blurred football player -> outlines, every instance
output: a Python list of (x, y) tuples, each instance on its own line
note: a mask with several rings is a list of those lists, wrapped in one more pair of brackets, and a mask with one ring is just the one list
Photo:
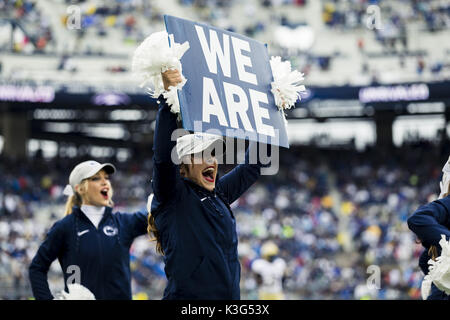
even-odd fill
[(261, 248), (261, 258), (254, 260), (251, 265), (251, 269), (259, 276), (259, 281), (260, 285), (258, 294), (260, 300), (281, 300), (285, 299), (282, 287), (282, 283), (286, 268), (286, 262), (280, 257), (278, 257), (279, 249), (275, 243), (271, 241), (266, 241)]

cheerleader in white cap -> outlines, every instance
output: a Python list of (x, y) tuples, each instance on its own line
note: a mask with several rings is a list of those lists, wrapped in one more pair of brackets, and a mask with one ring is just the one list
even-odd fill
[(109, 178), (116, 170), (112, 164), (108, 163), (103, 164), (90, 160), (78, 164), (71, 173), (64, 193), (69, 196), (66, 205), (65, 217), (55, 223), (47, 234), (46, 238), (39, 248), (29, 268), (29, 275), (34, 297), (39, 300), (48, 299), (54, 299), (47, 281), (47, 273), (52, 262), (57, 258), (64, 274), (65, 290), (75, 291), (80, 295), (70, 296), (63, 294), (64, 299), (132, 299), (129, 248), (135, 238), (146, 233), (147, 225), (147, 212), (125, 213), (113, 212), (113, 189)]
[[(240, 299), (240, 266), (237, 249), (238, 240), (235, 217), (230, 205), (246, 192), (257, 180), (266, 164), (257, 157), (256, 161), (250, 161), (250, 154), (260, 155), (259, 148), (267, 146), (252, 141), (246, 153), (244, 163), (239, 164), (222, 177), (218, 176), (218, 158), (224, 155), (224, 139), (220, 136), (202, 132), (197, 132), (185, 135), (174, 141), (172, 135), (178, 127), (177, 120), (181, 120), (178, 92), (188, 80), (182, 74), (181, 58), (189, 47), (189, 43), (178, 44), (174, 40), (174, 36), (163, 32), (157, 32), (147, 37), (136, 50), (133, 56), (132, 69), (142, 80), (141, 86), (146, 87), (150, 94), (160, 102), (157, 113), (154, 135), (152, 188), (155, 195), (149, 199), (149, 232), (156, 241), (156, 250), (164, 255), (165, 271), (168, 280), (163, 299), (216, 299), (231, 300)], [(276, 104), (280, 112), (293, 107), (306, 87), (300, 84), (304, 76), (297, 71), (291, 71), (290, 62), (282, 62), (280, 56), (270, 60), (274, 80), (271, 85)], [(270, 147), (266, 156), (271, 157)]]

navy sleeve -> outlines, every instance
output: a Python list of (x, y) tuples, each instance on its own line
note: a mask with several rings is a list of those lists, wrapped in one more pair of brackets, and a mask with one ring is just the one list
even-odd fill
[(131, 239), (131, 240), (139, 236), (143, 235), (147, 233), (148, 217), (148, 213), (145, 211), (139, 211), (134, 213), (118, 213), (119, 217), (122, 221), (122, 222), (126, 229), (126, 231)]
[[(217, 186), (220, 191), (225, 195), (229, 204), (233, 203), (236, 200), (253, 184), (257, 181), (261, 174), (261, 168), (265, 166), (260, 163), (259, 159), (253, 164), (250, 163), (250, 153), (254, 151), (258, 152), (258, 144), (254, 142), (250, 142), (249, 148), (247, 149), (245, 157), (245, 162), (237, 166), (228, 173), (218, 180)], [(270, 146), (268, 147), (269, 152), (268, 156), (270, 156)]]
[(163, 98), (160, 97), (159, 101), (162, 101), (159, 106), (156, 118), (156, 123), (154, 135), (153, 152), (154, 150), (152, 185), (154, 195), (161, 204), (172, 198), (178, 175), (178, 166), (172, 162), (171, 154), (176, 145), (176, 141), (172, 141), (171, 138), (173, 131), (177, 129), (176, 115), (169, 111), (169, 107)]
[(413, 231), (418, 237), (426, 248), (429, 248), (432, 244), (440, 248), (439, 243), (441, 239), (441, 234), (445, 234), (447, 241), (450, 237), (450, 230), (445, 225), (449, 224), (450, 215), (445, 206), (439, 201), (435, 201), (420, 207), (407, 221), (409, 229)]
[(33, 294), (36, 300), (51, 300), (54, 298), (50, 291), (47, 279), (47, 275), (49, 268), (52, 263), (59, 255), (63, 247), (63, 240), (64, 240), (62, 227), (60, 222), (56, 222), (48, 232), (46, 238), (39, 248), (29, 267), (29, 277)]

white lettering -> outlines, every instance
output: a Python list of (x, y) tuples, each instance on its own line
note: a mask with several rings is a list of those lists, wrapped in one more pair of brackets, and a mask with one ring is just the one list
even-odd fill
[(227, 34), (223, 34), (223, 52), (217, 35), (217, 34), (214, 30), (210, 30), (210, 45), (209, 47), (202, 27), (196, 25), (195, 27), (202, 49), (208, 68), (211, 73), (217, 74), (217, 59), (218, 59), (222, 69), (223, 74), (227, 77), (231, 77), (230, 56), (230, 48), (229, 37)]
[(260, 102), (268, 104), (267, 94), (254, 90), (250, 89), (250, 98), (253, 111), (255, 120), (256, 129), (258, 133), (274, 137), (275, 135), (273, 126), (264, 124), (261, 118), (270, 119), (269, 114), (267, 109), (260, 106)]
[(249, 42), (242, 40), (238, 38), (232, 37), (232, 41), (234, 54), (236, 62), (236, 65), (239, 77), (240, 80), (256, 85), (258, 84), (257, 79), (255, 74), (245, 71), (245, 66), (252, 67), (252, 63), (250, 57), (242, 55), (242, 51), (250, 52), (250, 47)]
[[(252, 127), (249, 119), (247, 115), (248, 105), (248, 100), (246, 94), (242, 88), (236, 85), (224, 82), (224, 89), (227, 106), (230, 123), (230, 126), (234, 128), (239, 128), (237, 117), (238, 113), (246, 131), (254, 131)], [(234, 98), (236, 95), (239, 99), (237, 102)]]
[[(228, 124), (214, 84), (213, 80), (207, 77), (203, 77), (203, 96), (202, 119), (203, 122), (210, 123), (210, 115), (215, 115), (218, 119), (221, 126), (228, 126)], [(212, 103), (209, 102), (212, 101)]]

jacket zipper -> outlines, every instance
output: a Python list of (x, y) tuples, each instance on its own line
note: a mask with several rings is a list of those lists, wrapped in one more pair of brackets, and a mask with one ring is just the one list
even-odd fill
[[(101, 239), (100, 224), (98, 229), (97, 227), (97, 236), (99, 253), (100, 269), (101, 270), (103, 270), (103, 259), (101, 241)], [(104, 278), (104, 272), (101, 272), (101, 278), (102, 282), (100, 286), (102, 289), (101, 288), (102, 295), (102, 299), (105, 299), (105, 287), (104, 289), (105, 282), (103, 278)]]

